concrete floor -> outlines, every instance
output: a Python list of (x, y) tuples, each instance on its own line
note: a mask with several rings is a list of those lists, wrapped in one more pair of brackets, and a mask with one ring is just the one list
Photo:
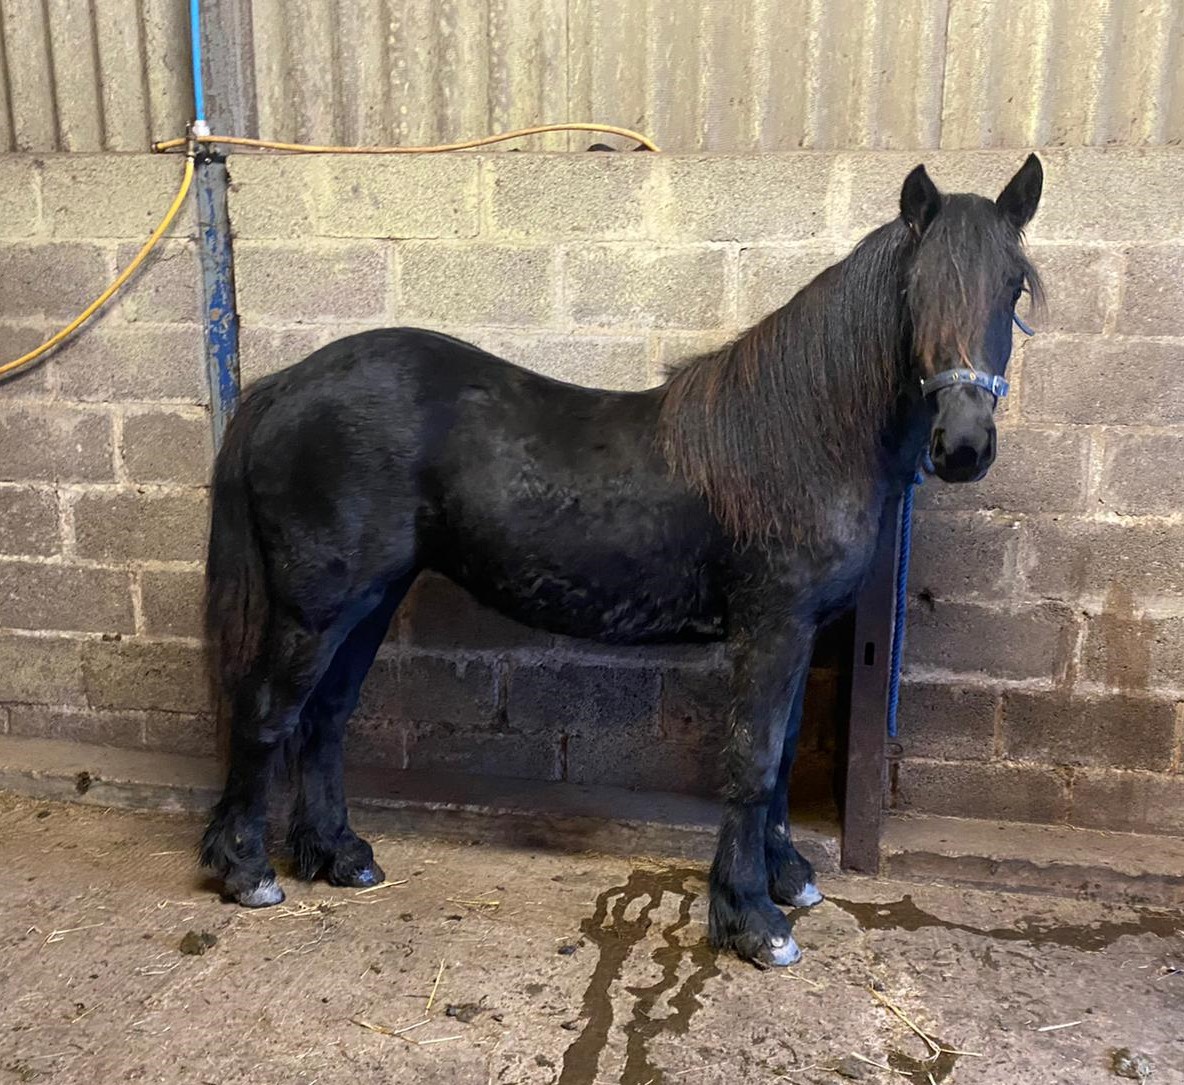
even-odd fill
[[(192, 864), (198, 825), (193, 819), (0, 797), (0, 1082), (313, 1083), (727, 1085), (790, 1082), (841, 1085), (844, 1080), (997, 1085), (1116, 1082), (1112, 1051), (1129, 1046), (1150, 1059), (1152, 1084), (1184, 1083), (1184, 971), (1184, 916), (1088, 902), (839, 877), (822, 879), (829, 902), (799, 918), (794, 931), (807, 956), (791, 971), (763, 972), (705, 949), (703, 870), (382, 835), (381, 820), (364, 825), (393, 884), (364, 893), (285, 881), (289, 902), (279, 909), (251, 913), (222, 904)], [(885, 1001), (947, 1048), (977, 1053), (926, 1058), (926, 1045)], [(204, 956), (179, 951), (189, 931), (217, 936)]]

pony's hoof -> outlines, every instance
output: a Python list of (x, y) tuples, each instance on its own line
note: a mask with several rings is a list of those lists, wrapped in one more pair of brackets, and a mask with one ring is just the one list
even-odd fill
[(785, 967), (798, 963), (801, 959), (802, 953), (795, 939), (790, 935), (784, 936), (773, 936), (768, 946), (767, 952), (762, 957), (762, 963), (774, 967)]
[(236, 899), (240, 905), (250, 908), (261, 908), (280, 904), (285, 900), (285, 894), (275, 879), (271, 877), (263, 880), (251, 889), (238, 893)]
[(757, 897), (736, 895), (724, 889), (716, 889), (709, 907), (709, 943), (717, 949), (730, 949), (742, 959), (750, 962), (759, 968), (784, 967), (795, 963), (801, 958), (801, 951), (792, 935), (789, 920), (770, 900), (763, 901)]
[(791, 901), (793, 908), (811, 908), (823, 902), (825, 898), (813, 882), (808, 882), (799, 892), (794, 895)]
[(339, 887), (359, 888), (359, 889), (377, 886), (385, 881), (385, 873), (376, 861), (371, 861), (368, 865), (355, 869), (344, 874), (331, 874), (329, 878), (330, 884)]

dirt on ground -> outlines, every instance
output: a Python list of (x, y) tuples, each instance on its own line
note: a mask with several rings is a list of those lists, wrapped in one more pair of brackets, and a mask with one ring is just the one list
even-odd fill
[(794, 932), (806, 955), (792, 970), (764, 971), (706, 948), (704, 869), (384, 835), (380, 818), (361, 822), (391, 882), (370, 891), (343, 890), (285, 879), (286, 904), (254, 913), (224, 903), (193, 863), (199, 824), (191, 818), (0, 798), (0, 1082), (191, 1082), (203, 1085), (369, 1082), (457, 1085), (740, 1085), (780, 1082), (840, 1085), (847, 1081), (960, 1085), (1184, 1083), (1184, 914), (1073, 900), (844, 877), (821, 878), (827, 902), (797, 917)]

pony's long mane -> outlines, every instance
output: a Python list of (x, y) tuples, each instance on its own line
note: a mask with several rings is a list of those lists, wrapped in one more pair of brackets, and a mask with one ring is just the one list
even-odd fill
[(885, 434), (904, 381), (952, 365), (973, 365), (992, 310), (1011, 285), (1026, 283), (1036, 305), (1042, 301), (1039, 277), (1023, 252), (1022, 235), (983, 197), (957, 194), (942, 197), (942, 209), (919, 240), (900, 218), (867, 235), (844, 260), (823, 272), (789, 301), (721, 350), (696, 357), (673, 369), (662, 391), (658, 441), (672, 470), (702, 494), (727, 531), (740, 543), (777, 537), (801, 545), (822, 538), (839, 493), (863, 500), (876, 483)]
[(727, 531), (741, 542), (778, 537), (804, 544), (816, 536), (837, 491), (871, 490), (883, 431), (897, 395), (907, 355), (904, 300), (904, 258), (916, 242), (899, 219), (867, 236), (847, 258), (823, 272), (789, 301), (721, 350), (695, 357), (673, 369), (662, 391), (658, 441), (672, 469), (703, 495)]

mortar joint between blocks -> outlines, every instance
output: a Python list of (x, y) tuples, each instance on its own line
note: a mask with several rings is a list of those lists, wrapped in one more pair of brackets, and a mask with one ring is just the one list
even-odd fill
[(568, 269), (568, 247), (562, 244), (556, 246), (552, 257), (553, 261), (552, 315), (550, 324), (565, 333), (571, 333), (576, 326), (568, 307), (568, 285), (567, 281)]
[(1113, 337), (1116, 331), (1119, 317), (1124, 305), (1127, 285), (1129, 258), (1126, 249), (1111, 249), (1103, 266), (1106, 270), (1104, 281), (1106, 289), (1106, 304), (1101, 333), (1103, 337)]
[(129, 571), (129, 586), (133, 617), (134, 636), (144, 636), (147, 632), (143, 601), (142, 571), (131, 567)]
[(493, 235), (492, 220), (493, 198), (493, 188), (496, 181), (496, 170), (490, 164), (487, 156), (481, 155), (477, 163), (477, 231), (475, 240), (482, 242), (490, 240)]
[(111, 412), (111, 437), (112, 447), (111, 451), (112, 459), (113, 476), (116, 483), (129, 485), (131, 481), (127, 470), (124, 451), (125, 424), (125, 412), (122, 408)]
[(1169, 773), (1178, 774), (1184, 773), (1184, 700), (1175, 704), (1174, 737), (1174, 743), (1172, 755), (1169, 767)]
[(825, 232), (827, 237), (832, 239), (847, 237), (851, 215), (851, 199), (853, 183), (853, 160), (849, 154), (838, 154), (833, 161), (825, 198)]

